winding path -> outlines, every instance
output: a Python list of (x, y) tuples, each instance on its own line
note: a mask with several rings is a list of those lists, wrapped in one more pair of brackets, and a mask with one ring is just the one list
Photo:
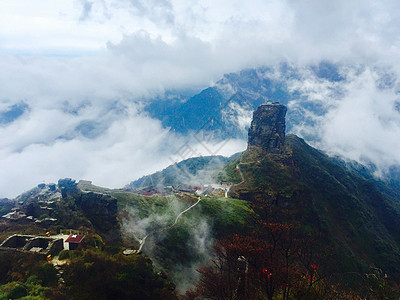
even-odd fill
[(176, 225), (179, 220), (183, 214), (187, 212), (197, 205), (201, 200), (201, 197), (198, 197), (198, 201), (192, 205), (180, 212), (175, 219), (174, 223), (171, 225), (161, 229), (155, 230), (146, 235), (143, 239), (139, 239), (135, 237), (139, 242), (140, 244), (139, 248), (136, 252), (140, 252), (142, 249), (148, 236), (149, 236), (155, 233), (164, 231), (169, 229)]
[(236, 169), (238, 170), (241, 177), (242, 181), (236, 184), (236, 185), (240, 185), (240, 184), (244, 183), (245, 180), (242, 172), (240, 168), (240, 164), (243, 164), (241, 163), (240, 163), (236, 165)]
[(236, 166), (236, 168), (239, 172), (241, 178), (241, 182), (240, 182), (236, 184), (231, 185), (227, 191), (226, 191), (225, 196), (226, 198), (229, 192), (232, 187), (237, 186), (245, 182), (245, 179), (243, 174), (240, 168), (240, 165), (244, 165), (251, 164), (251, 162), (246, 163), (242, 163), (241, 161), (241, 157), (240, 156), (240, 161)]

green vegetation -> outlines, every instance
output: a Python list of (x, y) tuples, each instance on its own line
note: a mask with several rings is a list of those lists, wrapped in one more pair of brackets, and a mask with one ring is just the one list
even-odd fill
[[(213, 233), (216, 238), (220, 238), (237, 232), (243, 232), (250, 228), (252, 223), (254, 222), (254, 213), (247, 202), (242, 200), (229, 198), (204, 198), (199, 204), (198, 213), (198, 217), (202, 216), (207, 218), (208, 223), (212, 226)], [(188, 213), (188, 218), (196, 212), (196, 211)]]
[[(35, 254), (15, 252), (0, 252), (0, 299), (15, 299), (23, 297), (22, 299), (175, 299), (174, 286), (166, 279), (154, 272), (151, 260), (143, 256), (137, 255), (124, 256), (121, 252), (121, 246), (112, 244), (101, 247), (97, 247), (88, 243), (85, 250), (68, 251), (64, 249), (60, 254), (59, 259), (68, 259), (68, 263), (62, 266), (65, 285), (60, 285), (58, 281), (58, 272), (52, 264), (46, 261), (45, 256)], [(91, 240), (96, 239), (96, 235), (89, 234), (85, 239)]]
[[(303, 232), (323, 235), (325, 246), (332, 248), (329, 267), (331, 272), (355, 272), (361, 274), (368, 272), (371, 265), (383, 270), (394, 279), (400, 279), (400, 258), (392, 254), (399, 252), (400, 246), (400, 216), (398, 205), (378, 190), (379, 183), (373, 180), (371, 175), (365, 170), (361, 172), (334, 158), (329, 157), (308, 145), (301, 139), (293, 135), (287, 135), (285, 148), (278, 154), (265, 153), (261, 148), (253, 147), (244, 152), (237, 162), (245, 178), (244, 182), (231, 188), (231, 196), (247, 200), (261, 219), (279, 222), (300, 224)], [(230, 165), (232, 180), (238, 177), (239, 170)]]
[[(49, 204), (45, 212), (37, 202), (37, 188), (22, 195), (23, 207), (36, 218), (58, 218), (57, 223), (46, 227), (21, 222), (14, 225), (2, 224), (0, 237), (4, 238), (12, 232), (27, 233), (57, 233), (66, 228), (74, 228), (85, 234), (81, 250), (74, 251), (62, 250), (58, 258), (68, 263), (63, 266), (65, 286), (59, 285), (57, 270), (41, 256), (27, 253), (0, 252), (0, 299), (18, 298), (31, 299), (62, 299), (66, 297), (73, 299), (176, 299), (175, 288), (166, 278), (173, 279), (180, 291), (194, 283), (199, 273), (195, 271), (201, 266), (202, 284), (193, 291), (194, 295), (219, 299), (236, 297), (241, 293), (255, 299), (287, 299), (291, 298), (318, 299), (328, 295), (333, 299), (350, 299), (357, 294), (382, 299), (396, 295), (394, 282), (400, 280), (400, 226), (400, 214), (397, 191), (383, 182), (375, 181), (365, 168), (332, 158), (313, 148), (296, 136), (287, 135), (285, 147), (278, 153), (269, 153), (253, 145), (239, 157), (230, 159), (223, 170), (220, 163), (210, 164), (211, 158), (200, 158), (182, 163), (193, 176), (201, 169), (221, 181), (234, 183), (227, 198), (216, 192), (202, 197), (199, 203), (180, 217), (174, 226), (176, 218), (180, 212), (197, 202), (198, 195), (183, 192), (168, 196), (142, 196), (125, 189), (109, 189), (95, 186), (88, 182), (66, 179), (58, 181), (62, 198)], [(243, 267), (238, 261), (243, 258), (252, 263), (248, 270), (248, 291), (240, 290), (238, 284), (243, 276)], [(125, 248), (138, 249), (140, 240), (147, 236), (142, 255), (121, 255)], [(156, 175), (164, 182), (178, 182), (171, 168)], [(263, 269), (268, 267), (275, 275), (275, 281), (266, 281)], [(214, 252), (218, 259), (210, 266), (210, 257)], [(150, 255), (161, 274), (153, 269), (152, 261), (146, 255)], [(311, 266), (317, 264), (318, 270)]]
[(65, 250), (63, 250), (59, 253), (58, 258), (59, 260), (63, 260), (69, 258), (70, 256), (69, 250), (63, 249)]
[(236, 168), (237, 164), (240, 162), (240, 158), (237, 158), (225, 166), (224, 171), (219, 173), (219, 178), (218, 176), (219, 181), (224, 182), (231, 182), (235, 184), (239, 183), (242, 180), (240, 175)]
[[(197, 179), (199, 185), (203, 178), (216, 179), (220, 179), (222, 175), (218, 173), (223, 169), (224, 165), (236, 158), (239, 154), (236, 154), (228, 158), (221, 156), (202, 156), (188, 159), (172, 165), (161, 171), (148, 176), (145, 176), (129, 184), (130, 187), (134, 188), (138, 188), (146, 186), (164, 186), (171, 185), (175, 186), (183, 184), (190, 184), (197, 175), (202, 174)], [(203, 182), (207, 184), (211, 182)]]
[(125, 194), (118, 192), (120, 196), (124, 195), (124, 204), (120, 213), (126, 230), (125, 236), (144, 238), (143, 229), (148, 236), (143, 250), (155, 260), (160, 268), (182, 288), (182, 285), (195, 283), (197, 277), (196, 266), (209, 263), (209, 257), (212, 243), (215, 239), (230, 235), (238, 231), (244, 232), (250, 230), (254, 214), (246, 201), (228, 198), (203, 197), (199, 204), (181, 216), (176, 225), (172, 226), (178, 214), (198, 200), (195, 196), (188, 194), (182, 194), (178, 197), (174, 196), (163, 197), (159, 196), (142, 196)]
[(57, 280), (56, 271), (52, 265), (46, 262), (45, 257), (43, 256), (32, 254), (13, 252), (4, 252), (0, 252), (0, 299), (16, 299), (22, 297), (27, 297), (23, 299), (44, 299), (48, 298), (52, 290), (57, 285)]
[(172, 203), (180, 202), (183, 207), (187, 202), (173, 196), (162, 196), (154, 195), (150, 197), (141, 195), (127, 191), (122, 190), (118, 189), (109, 189), (95, 186), (86, 182), (79, 182), (78, 187), (84, 191), (88, 192), (89, 191), (109, 195), (117, 199), (118, 209), (120, 213), (126, 211), (134, 209), (136, 214), (138, 214), (138, 218), (143, 218), (147, 217), (152, 214), (156, 213), (160, 214), (164, 214), (169, 211)]
[(14, 200), (4, 199), (0, 199), (0, 217), (10, 212), (13, 207), (15, 206), (15, 202)]
[(138, 195), (133, 193), (121, 192), (113, 192), (112, 195), (118, 199), (119, 206), (120, 210), (125, 210), (134, 209), (137, 214), (139, 218), (147, 217), (152, 214), (166, 214), (171, 210), (171, 206), (176, 205), (183, 207), (188, 203), (174, 196), (150, 196), (152, 197)]
[(68, 294), (71, 299), (175, 299), (174, 290), (174, 286), (166, 280), (154, 273), (152, 265), (150, 260), (142, 256), (133, 255), (125, 256), (120, 253), (115, 255), (109, 255), (104, 252), (92, 250), (85, 250), (80, 253), (80, 255), (72, 259), (70, 264), (65, 267), (64, 277)]

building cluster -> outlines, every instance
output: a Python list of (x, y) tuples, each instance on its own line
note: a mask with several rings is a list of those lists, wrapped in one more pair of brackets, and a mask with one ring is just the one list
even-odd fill
[(27, 252), (41, 254), (46, 255), (59, 253), (62, 249), (72, 250), (79, 249), (84, 236), (75, 234), (71, 234), (65, 238), (58, 236), (51, 237), (49, 236), (25, 235), (18, 234), (14, 234), (7, 238), (4, 242), (0, 244), (0, 251), (10, 251)]
[[(2, 219), (7, 221), (34, 222), (38, 225), (44, 226), (48, 226), (57, 222), (57, 219), (49, 217), (54, 209), (54, 203), (60, 200), (62, 195), (55, 184), (39, 184), (37, 188), (24, 194), (23, 194), (16, 199), (15, 205), (10, 212), (1, 216)], [(40, 219), (34, 216), (45, 216)]]
[(146, 196), (159, 195), (161, 196), (166, 195), (170, 195), (176, 193), (189, 193), (199, 195), (197, 196), (204, 195), (209, 195), (213, 192), (218, 191), (228, 192), (231, 186), (231, 184), (223, 182), (224, 183), (216, 183), (200, 185), (194, 185), (182, 184), (174, 186), (173, 185), (159, 186), (152, 185), (138, 188), (132, 191), (135, 193)]

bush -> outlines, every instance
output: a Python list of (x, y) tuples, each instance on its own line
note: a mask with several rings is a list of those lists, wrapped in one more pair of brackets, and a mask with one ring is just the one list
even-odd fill
[(143, 257), (134, 255), (129, 256), (125, 256), (121, 254), (113, 255), (104, 252), (89, 250), (82, 251), (82, 256), (74, 257), (69, 264), (65, 267), (64, 276), (70, 299), (176, 299), (173, 285), (155, 273), (150, 261)]
[(40, 215), (39, 219), (42, 220), (43, 220), (50, 217), (49, 215), (45, 213), (45, 214)]
[(40, 267), (36, 268), (35, 272), (37, 277), (42, 283), (43, 286), (53, 286), (57, 284), (58, 280), (57, 275), (57, 271), (52, 264), (47, 263), (43, 263)]
[(36, 275), (33, 275), (29, 277), (28, 278), (26, 281), (26, 284), (29, 285), (33, 285), (38, 284), (40, 283)]
[(25, 286), (21, 284), (17, 284), (16, 286), (9, 291), (7, 295), (7, 299), (17, 299), (28, 295), (28, 292)]
[(63, 249), (65, 250), (62, 250), (59, 254), (59, 260), (62, 260), (70, 258), (70, 255), (69, 250)]

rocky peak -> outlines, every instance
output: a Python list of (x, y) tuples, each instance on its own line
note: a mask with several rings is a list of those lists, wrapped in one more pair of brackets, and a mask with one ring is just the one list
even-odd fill
[(271, 102), (260, 105), (253, 114), (253, 118), (248, 134), (248, 147), (253, 146), (258, 146), (270, 152), (274, 152), (279, 149), (281, 149), (285, 141), (285, 118), (287, 107), (277, 102)]

